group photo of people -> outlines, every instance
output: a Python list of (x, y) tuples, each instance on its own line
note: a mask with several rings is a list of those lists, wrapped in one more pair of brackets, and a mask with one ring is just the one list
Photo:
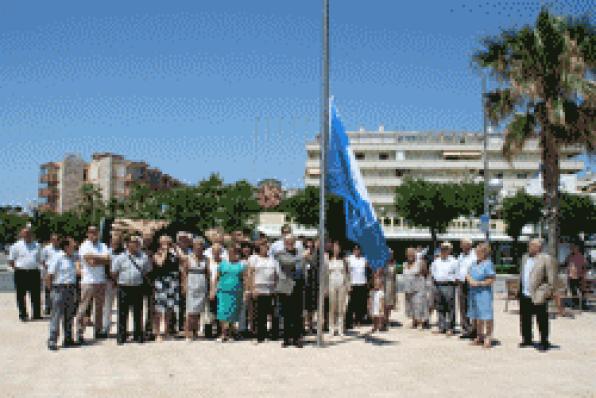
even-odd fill
[[(349, 333), (381, 333), (396, 325), (449, 337), (457, 334), (474, 345), (489, 349), (494, 346), (493, 286), (496, 278), (489, 244), (464, 239), (459, 243), (460, 253), (454, 255), (452, 242), (441, 242), (438, 252), (431, 254), (420, 246), (406, 248), (404, 263), (398, 264), (392, 251), (386, 266), (372, 270), (358, 244), (343, 248), (339, 241), (326, 239), (323, 266), (321, 270), (319, 239), (294, 236), (289, 225), (281, 227), (281, 238), (273, 240), (262, 233), (250, 236), (241, 230), (226, 234), (218, 230), (207, 238), (183, 231), (174, 234), (111, 232), (109, 242), (101, 242), (99, 227), (89, 225), (84, 242), (54, 233), (45, 245), (36, 242), (29, 227), (21, 230), (19, 239), (9, 250), (9, 265), (13, 268), (19, 319), (23, 322), (45, 319), (49, 321), (47, 349), (56, 350), (62, 333), (62, 347), (82, 346), (90, 340), (115, 339), (117, 344), (183, 339), (190, 343), (198, 338), (223, 342), (248, 339), (258, 343), (280, 340), (282, 347), (303, 347), (306, 336), (315, 335), (320, 321), (328, 340), (341, 339)], [(545, 351), (550, 347), (547, 302), (554, 295), (557, 264), (542, 249), (540, 240), (532, 239), (520, 267), (520, 347), (532, 346), (532, 317), (536, 316), (540, 337), (539, 349)], [(392, 311), (398, 309), (398, 297), (403, 297), (403, 310), (408, 324), (391, 323)], [(320, 288), (324, 298), (322, 320), (318, 315)], [(574, 262), (581, 265), (578, 254), (574, 253)], [(29, 312), (25, 301), (28, 294), (30, 301)]]

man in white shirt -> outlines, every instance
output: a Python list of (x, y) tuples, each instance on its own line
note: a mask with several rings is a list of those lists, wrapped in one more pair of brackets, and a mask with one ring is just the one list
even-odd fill
[(471, 265), (477, 262), (475, 252), (472, 248), (472, 241), (469, 239), (463, 239), (460, 244), (462, 251), (458, 258), (457, 294), (457, 298), (459, 309), (460, 324), (462, 329), (462, 334), (459, 338), (475, 338), (476, 335), (473, 324), (467, 316), (469, 284), (466, 281), (466, 276)]
[[(44, 280), (47, 273), (48, 266), (51, 261), (53, 261), (53, 257), (60, 252), (59, 245), (59, 236), (55, 233), (51, 233), (49, 243), (43, 247), (41, 254), (42, 272), (41, 278)], [(44, 309), (45, 315), (50, 315), (51, 307), (50, 289), (47, 284), (44, 283)]]
[[(277, 254), (285, 250), (285, 242), (284, 244), (285, 237), (292, 234), (292, 227), (288, 224), (284, 224), (281, 228), (281, 237), (277, 240), (272, 243), (269, 250), (269, 255), (273, 257)], [(294, 239), (295, 243), (295, 248), (300, 254), (304, 250), (303, 245), (301, 240)]]
[(367, 314), (367, 302), (368, 298), (367, 273), (368, 264), (365, 258), (362, 254), (359, 246), (355, 245), (352, 251), (352, 255), (347, 257), (347, 262), (350, 282), (348, 307), (346, 317), (346, 329), (352, 329), (354, 321), (358, 327), (363, 323)]
[(41, 319), (41, 305), (40, 301), (41, 281), (40, 265), (41, 259), (41, 252), (39, 244), (33, 241), (30, 229), (27, 227), (21, 230), (19, 235), (20, 239), (10, 247), (8, 259), (8, 264), (14, 271), (14, 279), (16, 294), (16, 298), (20, 321), (26, 322), (28, 318), (25, 297), (29, 292), (34, 321), (35, 320)]
[(457, 260), (451, 254), (452, 245), (448, 242), (443, 242), (440, 247), (440, 256), (434, 260), (431, 266), (431, 273), (437, 292), (437, 299), (436, 308), (438, 315), (438, 331), (432, 332), (435, 334), (441, 333), (450, 336), (454, 335), (455, 323), (455, 287), (459, 269)]
[(107, 245), (99, 241), (99, 237), (97, 227), (93, 226), (89, 226), (87, 230), (87, 239), (81, 245), (79, 249), (79, 254), (81, 266), (81, 296), (77, 316), (78, 337), (79, 343), (84, 343), (84, 331), (83, 320), (86, 311), (92, 299), (95, 305), (94, 318), (94, 324), (95, 338), (99, 339), (108, 337), (102, 331), (103, 309), (105, 298), (106, 274), (106, 268), (110, 263), (110, 254)]

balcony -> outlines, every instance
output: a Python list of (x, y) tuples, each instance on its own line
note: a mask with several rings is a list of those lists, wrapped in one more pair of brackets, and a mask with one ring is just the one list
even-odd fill
[(41, 197), (49, 198), (52, 197), (56, 197), (59, 195), (58, 194), (57, 190), (49, 188), (42, 188), (38, 190), (38, 196)]
[(45, 173), (40, 176), (40, 180), (38, 181), (50, 184), (53, 184), (58, 183), (58, 175), (55, 173)]

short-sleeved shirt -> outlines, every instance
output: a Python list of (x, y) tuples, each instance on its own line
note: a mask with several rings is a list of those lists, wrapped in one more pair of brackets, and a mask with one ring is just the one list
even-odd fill
[(340, 258), (341, 259), (330, 259), (327, 264), (328, 268), (329, 286), (330, 288), (334, 288), (344, 286), (346, 282), (346, 268), (344, 260)]
[(41, 262), (48, 266), (53, 257), (61, 252), (61, 250), (56, 248), (51, 244), (47, 244), (49, 245), (44, 246), (41, 252)]
[(118, 285), (131, 286), (140, 286), (143, 282), (143, 276), (151, 270), (149, 259), (147, 255), (141, 252), (137, 255), (132, 255), (127, 251), (117, 256), (113, 261), (111, 269), (112, 273), (118, 273), (118, 279), (117, 281)]
[(242, 274), (245, 269), (245, 265), (239, 262), (234, 263), (224, 260), (219, 265), (218, 270), (219, 276), (217, 288), (220, 292), (234, 293), (242, 290)]
[(257, 256), (253, 256), (249, 258), (249, 264), (254, 273), (254, 288), (257, 293), (262, 294), (270, 294), (274, 293), (275, 287), (275, 278), (276, 274), (279, 275), (279, 264), (272, 258), (268, 256), (267, 257)]
[(454, 282), (458, 276), (459, 268), (457, 260), (453, 256), (448, 256), (445, 260), (440, 257), (434, 260), (431, 266), (431, 271), (433, 279), (437, 282)]
[(91, 266), (85, 261), (84, 256), (87, 255), (109, 255), (110, 252), (105, 244), (101, 242), (94, 244), (90, 240), (85, 240), (81, 245), (79, 249), (79, 253), (82, 271), (81, 284), (100, 284), (106, 282), (105, 265)]
[(304, 258), (297, 253), (291, 253), (285, 250), (280, 252), (275, 255), (275, 259), (279, 264), (280, 272), (280, 279), (303, 280), (305, 276), (305, 263)]
[(47, 273), (52, 276), (52, 285), (74, 285), (76, 282), (76, 264), (77, 256), (67, 256), (65, 252), (59, 250), (48, 262), (48, 266)]
[(10, 247), (8, 259), (10, 261), (14, 261), (16, 269), (29, 270), (39, 269), (41, 258), (41, 252), (39, 244), (35, 242), (26, 243), (22, 238)]
[[(480, 282), (495, 276), (495, 271), (491, 260), (485, 260), (480, 262), (476, 262), (471, 265), (468, 272), (469, 276), (475, 281)], [(490, 285), (488, 286), (479, 286), (471, 287), (471, 289), (482, 290), (492, 290), (492, 286)]]
[[(208, 247), (210, 248), (205, 249), (203, 253), (205, 257), (210, 258), (208, 259), (212, 262), (213, 260), (212, 247)], [(222, 247), (221, 250), (221, 256), (220, 256), (222, 260), (228, 260), (228, 253), (226, 249)]]
[(464, 282), (468, 273), (470, 266), (477, 262), (477, 259), (474, 251), (470, 250), (469, 254), (461, 253), (458, 258), (458, 273), (457, 280)]
[(366, 274), (366, 260), (364, 256), (357, 257), (351, 254), (347, 259), (348, 267), (350, 274), (350, 281), (352, 285), (366, 285), (367, 281)]

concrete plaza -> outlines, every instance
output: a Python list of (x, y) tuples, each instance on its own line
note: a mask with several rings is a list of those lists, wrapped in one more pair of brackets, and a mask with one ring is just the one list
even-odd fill
[[(13, 293), (0, 293), (0, 387), (4, 397), (212, 397), (398, 397), (452, 396), (515, 397), (596, 397), (596, 345), (596, 313), (584, 313), (572, 319), (560, 318), (551, 321), (552, 343), (559, 347), (543, 354), (533, 349), (519, 349), (517, 305), (512, 305), (511, 313), (503, 313), (503, 300), (495, 300), (497, 346), (490, 350), (474, 347), (456, 337), (434, 336), (427, 331), (411, 330), (405, 326), (395, 327), (389, 332), (368, 336), (365, 328), (341, 340), (332, 340), (326, 348), (319, 349), (310, 343), (302, 350), (294, 348), (281, 349), (279, 342), (267, 342), (259, 346), (247, 341), (224, 344), (208, 341), (187, 343), (183, 340), (118, 346), (113, 339), (83, 347), (49, 352), (46, 348), (48, 325), (46, 321), (18, 323)], [(404, 323), (403, 305), (392, 321)]]

